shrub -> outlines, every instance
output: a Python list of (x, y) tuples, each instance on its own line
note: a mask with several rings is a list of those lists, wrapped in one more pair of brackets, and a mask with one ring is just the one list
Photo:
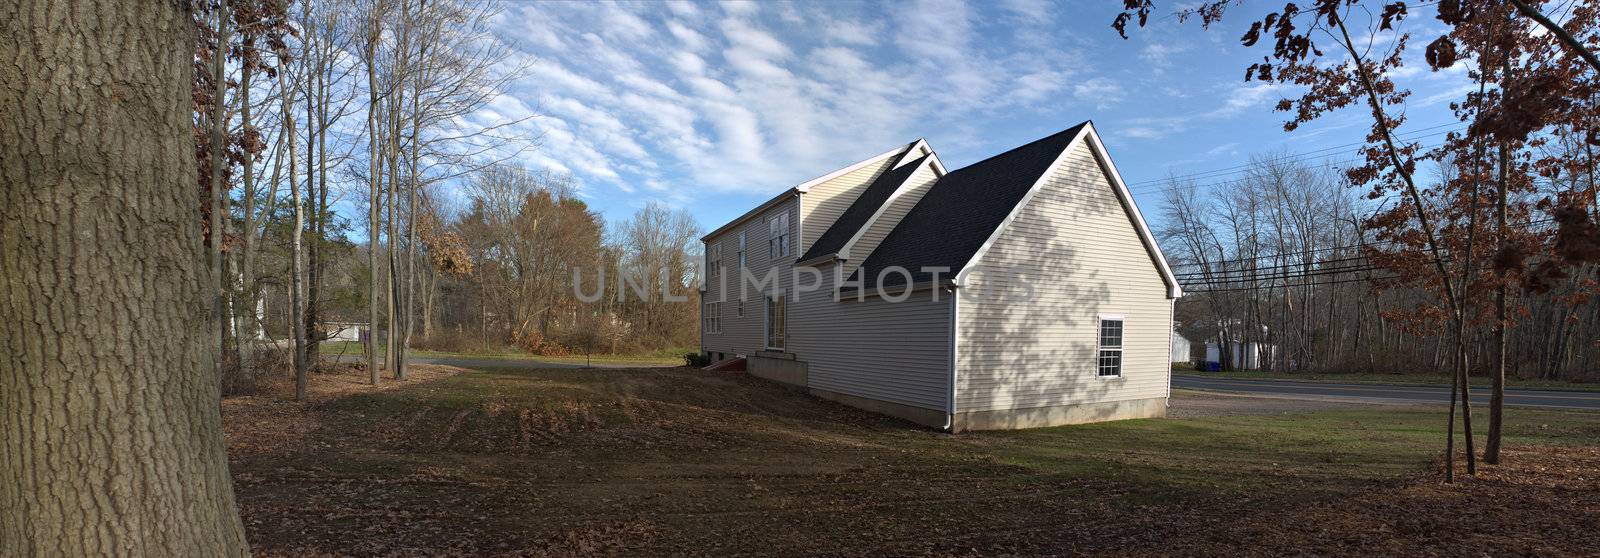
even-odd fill
[(709, 355), (696, 352), (690, 352), (683, 355), (686, 367), (703, 368), (711, 364)]
[(292, 355), (287, 347), (278, 348), (268, 347), (246, 347), (243, 352), (231, 351), (224, 356), (220, 371), (221, 389), (223, 397), (259, 394), (265, 392), (268, 385), (273, 378), (292, 374)]

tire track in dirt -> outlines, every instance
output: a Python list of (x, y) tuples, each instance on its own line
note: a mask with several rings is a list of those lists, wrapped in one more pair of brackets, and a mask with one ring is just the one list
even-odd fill
[(459, 411), (453, 416), (444, 432), (439, 435), (435, 449), (442, 451), (449, 449), (451, 443), (454, 436), (460, 429), (468, 416), (475, 411), (469, 409)]

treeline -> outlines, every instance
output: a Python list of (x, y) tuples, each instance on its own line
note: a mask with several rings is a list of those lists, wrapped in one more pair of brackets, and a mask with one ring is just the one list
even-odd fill
[[(1224, 369), (1257, 368), (1287, 371), (1402, 373), (1443, 373), (1450, 369), (1453, 333), (1437, 292), (1441, 286), (1429, 276), (1430, 259), (1413, 245), (1418, 239), (1394, 228), (1415, 225), (1415, 220), (1386, 214), (1397, 202), (1394, 197), (1369, 199), (1348, 186), (1338, 167), (1279, 152), (1258, 155), (1223, 182), (1203, 184), (1187, 176), (1166, 179), (1159, 240), (1187, 294), (1177, 305), (1178, 331), (1194, 344), (1194, 360), (1206, 359), (1204, 344), (1232, 349), (1211, 353)], [(1549, 278), (1526, 274), (1508, 291), (1507, 373), (1524, 379), (1600, 381), (1600, 298), (1595, 297), (1596, 268), (1583, 263)], [(1476, 255), (1472, 277), (1461, 291), (1477, 293), (1464, 332), (1471, 376), (1489, 375), (1496, 357), (1494, 279), (1494, 201), (1481, 199), (1475, 223), (1471, 201), (1449, 184), (1459, 181), (1459, 161), (1444, 156), (1428, 181), (1429, 204), (1448, 272), (1466, 274), (1468, 244)], [(1554, 180), (1531, 180), (1529, 190), (1509, 198), (1507, 228), (1525, 259), (1560, 262), (1559, 255), (1539, 246), (1555, 242), (1559, 223), (1539, 208), (1538, 199), (1568, 191), (1594, 192), (1594, 175), (1579, 172)], [(1579, 164), (1592, 164), (1592, 148), (1570, 139), (1547, 143), (1548, 147), (1568, 146), (1563, 156)]]
[(488, 0), (370, 0), (348, 3), (313, 0), (214, 0), (195, 4), (194, 128), (201, 212), (216, 289), (215, 310), (226, 384), (249, 383), (253, 372), (273, 364), (255, 362), (289, 346), (298, 384), (321, 363), (319, 346), (344, 329), (365, 330), (362, 350), (372, 383), (379, 381), (381, 368), (403, 379), (407, 349), (424, 346), (458, 350), (512, 346), (543, 353), (651, 351), (694, 344), (694, 305), (669, 310), (662, 301), (616, 300), (581, 305), (570, 282), (574, 271), (627, 273), (678, 296), (693, 296), (696, 224), (683, 212), (652, 205), (611, 228), (580, 200), (571, 178), (522, 168), (513, 162), (537, 143), (517, 118), (483, 123), (480, 111), (503, 94), (522, 67), (491, 31), (500, 7)]

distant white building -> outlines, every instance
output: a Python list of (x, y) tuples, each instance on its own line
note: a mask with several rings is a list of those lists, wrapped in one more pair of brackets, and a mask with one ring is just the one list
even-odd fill
[(326, 340), (337, 341), (362, 341), (361, 333), (368, 325), (364, 322), (322, 322), (319, 327), (328, 334)]
[[(1263, 368), (1263, 362), (1271, 362), (1275, 353), (1275, 346), (1257, 342), (1246, 343), (1238, 341), (1229, 341), (1229, 365), (1236, 370), (1254, 370)], [(1206, 341), (1206, 362), (1221, 362), (1221, 350), (1217, 341)]]
[(1191, 342), (1176, 331), (1173, 331), (1171, 335), (1171, 362), (1176, 363), (1187, 363), (1193, 360), (1191, 353)]

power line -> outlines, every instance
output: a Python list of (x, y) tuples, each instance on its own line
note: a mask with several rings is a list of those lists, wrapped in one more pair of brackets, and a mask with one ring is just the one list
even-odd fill
[(1185, 282), (1179, 281), (1185, 285), (1217, 285), (1253, 282), (1267, 282), (1286, 281), (1303, 278), (1349, 273), (1355, 273), (1380, 270), (1379, 266), (1349, 266), (1340, 268), (1333, 268), (1297, 274), (1291, 274), (1252, 278), (1245, 277), (1239, 278), (1216, 279), (1200, 281)]
[[(1392, 275), (1381, 277), (1344, 279), (1316, 282), (1293, 286), (1319, 286), (1332, 285), (1357, 282), (1370, 282), (1398, 278)], [(1191, 290), (1185, 289), (1185, 294), (1199, 294), (1217, 292), (1228, 292), (1250, 290), (1260, 290), (1260, 287), (1232, 287), (1228, 288), (1211, 288), (1199, 290)]]
[(1238, 273), (1262, 271), (1266, 270), (1287, 268), (1302, 267), (1309, 265), (1324, 265), (1332, 263), (1338, 263), (1367, 260), (1365, 256), (1354, 256), (1356, 257), (1340, 258), (1307, 262), (1289, 263), (1270, 266), (1263, 266), (1239, 269), (1226, 269), (1210, 271), (1203, 271), (1176, 273), (1174, 275), (1181, 278), (1186, 276), (1209, 275), (1229, 273)]

